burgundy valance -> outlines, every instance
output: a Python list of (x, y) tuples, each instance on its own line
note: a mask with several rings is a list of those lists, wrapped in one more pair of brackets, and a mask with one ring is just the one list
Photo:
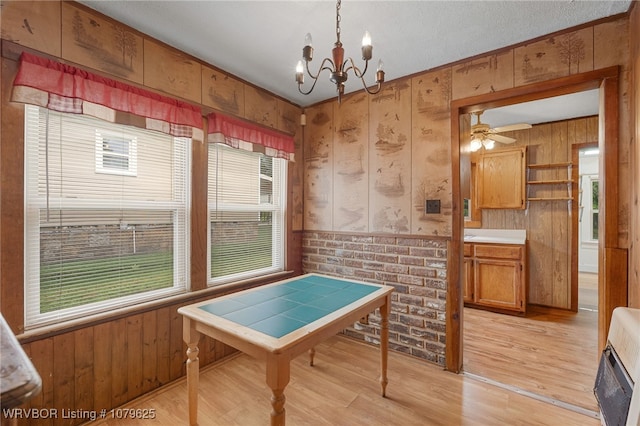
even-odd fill
[(284, 158), (288, 160), (293, 160), (295, 150), (293, 137), (279, 131), (242, 120), (241, 119), (217, 113), (211, 113), (207, 116), (208, 128), (208, 141), (223, 143), (232, 147), (249, 151), (260, 151), (271, 157)]
[(113, 121), (115, 116), (114, 111), (121, 111), (146, 118), (146, 127), (174, 135), (191, 137), (194, 129), (202, 129), (202, 113), (200, 108), (184, 102), (100, 76), (72, 66), (23, 52), (20, 58), (20, 66), (14, 82), (13, 101), (33, 104), (57, 111), (86, 114)]

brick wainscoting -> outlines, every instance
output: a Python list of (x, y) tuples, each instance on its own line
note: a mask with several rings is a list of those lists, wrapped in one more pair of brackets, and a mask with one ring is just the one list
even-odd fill
[[(445, 362), (445, 314), (447, 279), (447, 240), (419, 237), (371, 236), (359, 234), (305, 231), (303, 239), (303, 272), (308, 273), (314, 272), (368, 282), (390, 285), (395, 288), (392, 299), (389, 348), (415, 356), (443, 366)], [(379, 344), (379, 312), (369, 316), (368, 324), (357, 323), (344, 332), (349, 336), (375, 344)]]

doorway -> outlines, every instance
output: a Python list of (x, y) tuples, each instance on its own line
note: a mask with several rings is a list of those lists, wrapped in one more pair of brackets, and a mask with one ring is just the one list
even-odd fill
[[(618, 162), (618, 67), (604, 69), (547, 81), (542, 83), (495, 92), (466, 99), (455, 100), (451, 102), (452, 170), (452, 190), (454, 195), (452, 217), (452, 236), (449, 260), (450, 270), (447, 294), (446, 338), (445, 369), (455, 372), (462, 371), (463, 353), (463, 305), (461, 279), (463, 275), (463, 223), (461, 181), (461, 129), (465, 124), (465, 116), (473, 111), (508, 105), (596, 88), (600, 88), (600, 120), (601, 134), (599, 145), (603, 154), (600, 161), (601, 177), (599, 187), (602, 203), (599, 213), (598, 263), (600, 268), (598, 314), (598, 346), (601, 350), (604, 346), (612, 309), (621, 304), (620, 295), (624, 292), (626, 298), (626, 274), (622, 276), (620, 265), (626, 261), (626, 251), (616, 248), (618, 227), (617, 216), (618, 198), (617, 176), (615, 172)], [(610, 177), (605, 179), (608, 170)], [(610, 295), (617, 297), (604, 297)]]
[[(484, 111), (485, 122), (498, 129), (533, 126), (529, 129), (499, 133), (513, 141), (490, 150), (485, 147), (484, 155), (497, 154), (503, 149), (524, 148), (527, 153), (527, 202), (524, 209), (488, 209), (482, 211), (481, 226), (484, 230), (496, 228), (525, 230), (527, 237), (528, 308), (525, 316), (513, 316), (465, 307), (463, 318), (463, 370), (465, 375), (492, 382), (496, 385), (592, 416), (597, 416), (597, 404), (592, 391), (597, 369), (597, 281), (593, 293), (595, 297), (587, 310), (577, 308), (586, 302), (583, 284), (578, 289), (579, 263), (592, 261), (592, 265), (583, 265), (583, 271), (597, 272), (597, 208), (588, 210), (598, 198), (597, 169), (598, 156), (590, 156), (589, 162), (595, 162), (595, 168), (589, 169), (577, 160), (584, 147), (598, 145), (598, 90), (591, 90), (578, 93)], [(575, 247), (594, 250), (595, 254), (591, 259), (579, 256)], [(595, 187), (595, 196), (580, 189), (577, 176), (582, 176), (584, 187)], [(582, 206), (583, 221), (579, 221), (576, 206)], [(579, 238), (581, 227), (585, 238)], [(471, 194), (476, 194), (471, 183)], [(586, 219), (596, 219), (592, 224)]]
[(577, 286), (578, 298), (578, 310), (585, 310), (597, 312), (598, 308), (598, 228), (599, 202), (599, 150), (597, 146), (587, 144), (574, 147), (573, 159), (578, 163), (577, 178), (577, 211), (574, 219), (577, 223), (575, 228), (577, 240), (576, 250), (578, 263), (577, 268), (578, 282)]

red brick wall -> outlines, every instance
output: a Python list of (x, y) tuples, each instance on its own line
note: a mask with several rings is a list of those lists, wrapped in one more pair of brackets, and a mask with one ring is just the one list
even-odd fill
[[(389, 347), (394, 350), (422, 358), (440, 365), (444, 365), (445, 339), (445, 309), (447, 278), (447, 253), (448, 243), (445, 239), (384, 236), (370, 236), (358, 234), (306, 231), (303, 238), (303, 269), (306, 274), (312, 272), (368, 282), (394, 286), (390, 322), (390, 338)], [(344, 331), (347, 335), (374, 344), (379, 344), (379, 313), (370, 315), (368, 325), (358, 323)]]

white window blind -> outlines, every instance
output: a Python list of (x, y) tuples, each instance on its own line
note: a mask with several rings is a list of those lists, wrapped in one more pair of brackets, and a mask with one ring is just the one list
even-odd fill
[(268, 157), (262, 154), (235, 149), (222, 144), (210, 143), (208, 153), (209, 254), (208, 258), (209, 284), (217, 284), (282, 270), (284, 261), (284, 220), (286, 169), (286, 160)]
[[(27, 105), (25, 112), (25, 284), (26, 325), (31, 327), (87, 315), (184, 291), (189, 284), (188, 222), (190, 159), (190, 139), (173, 137), (162, 133), (106, 122), (83, 115), (62, 113)], [(112, 141), (113, 145), (106, 150), (96, 144), (99, 137)], [(104, 163), (104, 154), (112, 156)], [(105, 174), (104, 166), (112, 172)]]

